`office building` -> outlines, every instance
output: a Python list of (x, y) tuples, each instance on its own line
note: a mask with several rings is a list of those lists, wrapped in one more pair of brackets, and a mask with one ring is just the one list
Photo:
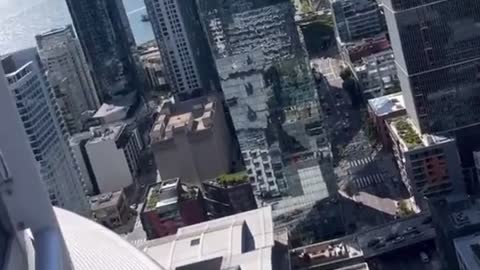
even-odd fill
[(54, 90), (57, 101), (70, 134), (74, 134), (83, 130), (87, 111), (96, 111), (100, 106), (96, 90), (78, 40), (71, 25), (62, 28), (54, 29), (36, 36), (37, 48), (42, 62), (47, 72), (47, 77), (51, 85)]
[[(432, 200), (429, 205), (436, 234), (436, 247), (440, 254), (440, 258), (446, 269), (453, 270), (461, 270), (470, 268), (462, 268), (460, 263), (470, 261), (466, 258), (470, 252), (465, 252), (466, 244), (475, 238), (480, 229), (480, 204), (478, 200), (473, 200), (464, 195), (461, 196), (457, 195), (455, 196), (449, 196), (440, 200)], [(459, 259), (458, 248), (462, 254)]]
[(331, 3), (333, 18), (334, 16), (336, 35), (340, 44), (371, 37), (385, 31), (385, 23), (379, 7), (377, 1), (373, 0), (333, 0)]
[(454, 245), (456, 250), (457, 258), (458, 263), (461, 270), (472, 270), (480, 268), (480, 234), (476, 233), (475, 234), (458, 238), (454, 240)]
[(173, 92), (181, 101), (192, 97), (197, 97), (205, 93), (218, 91), (218, 76), (216, 73), (206, 37), (199, 19), (195, 0), (162, 0), (158, 1), (150, 0), (146, 0), (145, 2), (149, 16), (166, 71), (168, 84)]
[(411, 195), (413, 195), (417, 204), (422, 208), (424, 197), (444, 196), (449, 193), (461, 193), (465, 191), (460, 162), (455, 141), (454, 139), (428, 134), (420, 134), (413, 122), (408, 116), (401, 116), (387, 121), (391, 139), (393, 144), (393, 151), (403, 181)]
[(353, 68), (352, 70), (360, 85), (364, 98), (370, 98), (380, 97), (390, 93), (399, 92), (400, 90), (397, 74), (395, 61), (393, 53), (391, 49), (390, 49), (369, 55), (356, 62), (352, 63)]
[(480, 53), (480, 40), (478, 21), (480, 14), (480, 2), (473, 0), (457, 1), (453, 0), (441, 1), (418, 1), (384, 0), (384, 10), (394, 53), (401, 87), (403, 91), (408, 114), (421, 133), (439, 133), (456, 137), (463, 168), (473, 168), (472, 150), (478, 148), (480, 141), (478, 140), (480, 119), (479, 107), (480, 101), (480, 81), (479, 77)]
[[(39, 169), (49, 194), (52, 204), (83, 215), (89, 215), (89, 205), (85, 193), (81, 175), (71, 150), (68, 144), (67, 133), (56, 104), (54, 95), (40, 66), (36, 50), (32, 48), (16, 52), (1, 59), (2, 64), (5, 75), (1, 73), (0, 77), (6, 79), (7, 85), (2, 87), (1, 91), (5, 93), (6, 97), (2, 98), (0, 108), (9, 107), (12, 103), (16, 105), (17, 113), (16, 119), (23, 125), (23, 129), (13, 136), (26, 136), (30, 146), (30, 153), (35, 159), (35, 165)], [(2, 127), (3, 133), (11, 133), (8, 125)], [(2, 123), (8, 121), (4, 118), (9, 114), (1, 114)]]
[(139, 64), (135, 41), (129, 24), (127, 15), (122, 1), (104, 0), (67, 0), (67, 4), (79, 39), (88, 64), (92, 74), (94, 82), (100, 98), (99, 102), (129, 107), (137, 104), (139, 95), (143, 90), (143, 79), (141, 70)]
[(298, 170), (310, 165), (309, 160), (318, 160), (329, 157), (330, 150), (323, 123), (323, 117), (320, 113), (317, 95), (306, 52), (294, 20), (294, 9), (291, 3), (287, 1), (273, 5), (268, 1), (227, 1), (204, 1), (198, 6), (215, 60), (227, 106), (230, 112), (250, 181), (254, 188), (255, 193), (266, 197), (277, 196), (288, 193), (288, 174), (297, 182)]
[(178, 103), (173, 103), (168, 100), (162, 103), (158, 109), (158, 116), (150, 133), (151, 147), (161, 179), (169, 179), (179, 177), (185, 184), (197, 186), (201, 186), (201, 181), (211, 179), (223, 174), (229, 173), (232, 166), (234, 139), (229, 133), (222, 104), (215, 97), (202, 97)]
[(257, 205), (251, 184), (248, 180), (248, 176), (245, 171), (233, 174), (226, 174), (210, 180), (202, 182), (202, 186), (204, 191), (205, 204), (209, 217), (216, 218), (256, 209)]
[(376, 36), (360, 40), (353, 42), (342, 44), (340, 52), (344, 60), (348, 63), (355, 63), (362, 60), (362, 59), (378, 53), (381, 53), (386, 51), (391, 50), (390, 42), (385, 34), (381, 34)]
[(144, 204), (141, 210), (140, 216), (143, 228), (146, 233), (147, 239), (154, 239), (170, 235), (177, 233), (178, 229), (184, 226), (190, 225), (202, 222), (206, 220), (206, 214), (202, 194), (199, 188), (195, 187), (189, 187), (180, 183), (180, 179), (176, 178), (155, 183), (148, 188)]
[(182, 228), (174, 235), (146, 242), (141, 248), (156, 262), (165, 269), (171, 270), (176, 269), (207, 269), (212, 270), (231, 269), (254, 270), (289, 270), (288, 249), (275, 239), (270, 206), (258, 209)]
[(118, 190), (120, 191), (100, 194), (95, 196), (90, 197), (90, 203), (92, 211), (92, 216), (95, 221), (110, 229), (114, 230), (118, 228), (127, 224), (127, 223), (133, 215), (134, 210), (130, 209), (127, 199), (123, 190)]
[(390, 132), (387, 125), (386, 120), (406, 115), (406, 111), (403, 96), (401, 92), (392, 94), (368, 100), (368, 113), (373, 125), (375, 128), (377, 137), (384, 146), (388, 148), (391, 148)]
[[(160, 270), (164, 269), (145, 254), (128, 243), (112, 231), (92, 221), (65, 210), (51, 206), (46, 187), (43, 182), (31, 151), (27, 136), (23, 129), (17, 110), (13, 102), (0, 105), (1, 114), (7, 118), (1, 121), (3, 125), (9, 128), (9, 132), (0, 132), (0, 147), (3, 151), (0, 156), (0, 264), (4, 270), (52, 269), (73, 270), (98, 270), (117, 269)], [(13, 100), (5, 89), (5, 81), (2, 74), (0, 88), (0, 101)]]
[(138, 172), (140, 151), (143, 149), (141, 139), (137, 129), (132, 125), (128, 125), (124, 123), (118, 123), (116, 124), (100, 126), (90, 128), (90, 131), (74, 135), (70, 141), (70, 144), (78, 161), (80, 169), (85, 177), (88, 181), (87, 188), (90, 194), (95, 194), (112, 192), (116, 192), (133, 184)]

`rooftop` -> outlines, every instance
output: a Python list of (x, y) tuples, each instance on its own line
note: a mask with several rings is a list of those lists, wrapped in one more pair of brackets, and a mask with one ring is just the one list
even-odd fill
[(216, 101), (212, 100), (199, 99), (186, 102), (177, 103), (173, 103), (170, 101), (163, 102), (158, 109), (159, 114), (154, 124), (150, 135), (152, 142), (159, 142), (171, 139), (175, 136), (175, 132), (184, 131), (192, 133), (209, 129), (214, 126), (214, 120)]
[(103, 103), (99, 109), (97, 111), (93, 117), (94, 118), (102, 118), (119, 113), (124, 114), (128, 113), (129, 107), (125, 106), (118, 106), (110, 104), (104, 103)]
[(368, 100), (369, 105), (372, 109), (375, 112), (376, 116), (383, 116), (388, 115), (395, 112), (405, 110), (405, 104), (404, 100), (403, 95), (402, 93), (396, 93), (388, 95)]
[(403, 150), (408, 151), (440, 144), (454, 141), (455, 140), (447, 137), (429, 134), (420, 134), (410, 118), (407, 116), (401, 116), (388, 120), (390, 129), (393, 133), (402, 143), (405, 149)]
[(90, 198), (90, 202), (92, 211), (96, 211), (101, 209), (113, 207), (117, 205), (123, 194), (123, 190), (120, 190), (120, 191), (101, 194), (94, 196)]
[(242, 171), (240, 172), (228, 174), (224, 174), (220, 176), (215, 179), (209, 180), (208, 183), (213, 184), (217, 184), (223, 187), (227, 187), (234, 186), (240, 184), (248, 183), (248, 176), (246, 172)]
[(178, 203), (178, 189), (180, 182), (179, 178), (174, 178), (176, 179), (171, 179), (156, 183), (148, 187), (147, 195), (145, 201), (144, 208), (141, 212), (146, 212), (150, 211), (155, 210), (164, 206)]
[(126, 124), (120, 123), (121, 124), (109, 125), (94, 127), (90, 128), (90, 131), (91, 137), (88, 143), (89, 144), (94, 144), (99, 142), (112, 140), (113, 141), (117, 141), (125, 130), (126, 126)]
[(474, 224), (480, 225), (480, 204), (477, 202), (473, 204), (469, 208), (459, 211), (454, 212), (450, 214), (450, 220), (453, 226), (457, 228), (460, 228), (471, 225), (476, 225)]
[(319, 243), (297, 248), (291, 251), (292, 263), (295, 269), (298, 267), (306, 267), (326, 265), (332, 264), (341, 261), (346, 261), (355, 258), (362, 257), (363, 253), (360, 247), (354, 238), (341, 238)]
[(480, 233), (476, 233), (474, 234), (454, 239), (454, 245), (457, 252), (457, 256), (460, 256), (462, 260), (466, 267), (465, 269), (480, 269)]
[(357, 264), (349, 266), (336, 269), (334, 270), (369, 270), (368, 264), (366, 263), (359, 263), (361, 264)]
[(271, 208), (267, 207), (246, 212), (185, 227), (180, 228), (176, 235), (166, 237), (146, 242), (141, 248), (160, 265), (166, 269), (203, 269), (215, 270), (226, 269), (259, 270), (272, 270), (272, 249), (274, 242)]

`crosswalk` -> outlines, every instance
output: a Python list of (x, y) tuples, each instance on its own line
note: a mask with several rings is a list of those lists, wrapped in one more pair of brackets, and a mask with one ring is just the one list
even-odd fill
[(371, 174), (373, 175), (369, 175), (361, 177), (352, 180), (358, 189), (366, 188), (366, 187), (378, 184), (383, 182), (384, 180), (382, 175), (380, 174)]
[(370, 163), (375, 159), (371, 156), (368, 157), (351, 161), (348, 162), (349, 167), (351, 168), (356, 167), (363, 166), (369, 163)]

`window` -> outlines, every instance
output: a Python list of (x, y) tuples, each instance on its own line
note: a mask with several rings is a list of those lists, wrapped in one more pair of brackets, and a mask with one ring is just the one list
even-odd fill
[(190, 245), (190, 246), (194, 246), (199, 245), (200, 241), (200, 238), (198, 238), (191, 240)]

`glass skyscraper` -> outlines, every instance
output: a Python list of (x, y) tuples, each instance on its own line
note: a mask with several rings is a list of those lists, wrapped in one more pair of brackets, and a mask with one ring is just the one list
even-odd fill
[(463, 168), (473, 167), (473, 160), (472, 151), (480, 146), (480, 90), (480, 0), (445, 0), (441, 1), (427, 0), (383, 0), (385, 13), (391, 41), (397, 65), (398, 74), (408, 113), (417, 127), (424, 133), (438, 133), (455, 137), (458, 145)]
[(102, 102), (124, 106), (131, 106), (137, 101), (138, 95), (142, 87), (142, 82), (140, 76), (135, 43), (122, 0), (67, 0), (67, 2), (74, 25), (83, 50), (91, 70), (94, 81)]
[(258, 1), (243, 0), (239, 1), (200, 1), (199, 8), (219, 74), (222, 88), (229, 111), (231, 115), (249, 177), (255, 192), (263, 197), (288, 194), (294, 196), (304, 194), (300, 183), (306, 179), (299, 173), (304, 169), (318, 166), (320, 158), (329, 154), (329, 146), (314, 82), (309, 67), (307, 54), (294, 21), (294, 9), (289, 1), (275, 1), (280, 3), (272, 5), (272, 1)]

